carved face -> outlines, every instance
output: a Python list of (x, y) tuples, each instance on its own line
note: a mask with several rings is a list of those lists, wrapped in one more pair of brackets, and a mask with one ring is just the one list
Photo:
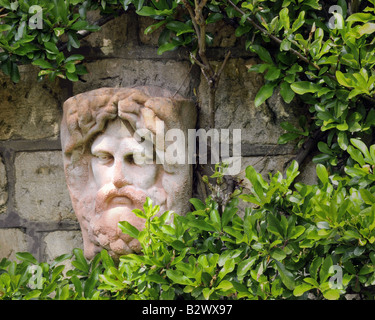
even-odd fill
[[(177, 128), (185, 132), (195, 126), (196, 112), (194, 105), (183, 100), (177, 102), (169, 97), (169, 93), (164, 90), (160, 92), (143, 87), (130, 89), (124, 88), (117, 89), (107, 88), (99, 89), (70, 98), (64, 105), (64, 114), (61, 129), (61, 136), (64, 158), (64, 166), (67, 183), (73, 206), (82, 230), (85, 255), (89, 260), (104, 248), (116, 259), (125, 254), (140, 252), (141, 248), (138, 241), (122, 233), (117, 222), (127, 221), (140, 230), (144, 228), (144, 220), (136, 217), (132, 210), (136, 208), (142, 209), (147, 196), (160, 206), (160, 215), (167, 210), (172, 210), (179, 214), (183, 214), (189, 210), (188, 201), (191, 196), (192, 182), (192, 170), (190, 165), (169, 165), (159, 164), (154, 156), (141, 163), (135, 159), (138, 152), (142, 152), (139, 136), (134, 135), (139, 129), (146, 128), (154, 132), (156, 118), (162, 120), (167, 129)], [(156, 154), (154, 145), (152, 155)]]
[(109, 123), (106, 130), (96, 138), (91, 147), (92, 158), (91, 165), (97, 192), (95, 202), (95, 215), (91, 217), (89, 234), (93, 242), (103, 247), (107, 247), (118, 255), (139, 252), (141, 248), (138, 241), (122, 233), (116, 224), (121, 221), (127, 221), (141, 230), (144, 226), (144, 220), (136, 217), (132, 210), (136, 208), (141, 208), (147, 196), (152, 198), (165, 209), (167, 195), (161, 185), (161, 177), (163, 173), (163, 167), (155, 163), (149, 164), (135, 164), (134, 154), (139, 151), (140, 145), (136, 140), (132, 131), (122, 120), (118, 119)]

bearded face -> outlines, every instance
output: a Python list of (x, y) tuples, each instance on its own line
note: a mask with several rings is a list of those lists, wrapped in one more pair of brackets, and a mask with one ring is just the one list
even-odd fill
[(147, 197), (153, 198), (164, 210), (167, 199), (167, 195), (161, 185), (161, 180), (163, 168), (153, 160), (137, 164), (133, 156), (139, 151), (140, 145), (135, 139), (131, 129), (122, 120), (118, 119), (109, 123), (106, 130), (96, 138), (91, 147), (91, 166), (97, 191), (95, 199), (95, 208), (93, 216), (89, 215), (85, 217), (89, 224), (88, 233), (91, 241), (117, 255), (122, 255), (140, 251), (140, 245), (138, 241), (122, 233), (116, 224), (121, 221), (127, 221), (140, 230), (144, 229), (144, 219), (139, 218), (131, 211), (136, 208), (141, 208)]
[[(84, 251), (86, 258), (91, 259), (104, 248), (114, 259), (118, 259), (121, 255), (141, 252), (141, 247), (138, 241), (123, 233), (118, 226), (119, 221), (127, 221), (139, 230), (144, 229), (145, 221), (134, 214), (133, 209), (142, 209), (147, 197), (160, 206), (160, 214), (168, 210), (172, 210), (179, 214), (183, 214), (187, 211), (192, 187), (192, 171), (189, 165), (164, 165), (157, 161), (155, 146), (151, 146), (152, 153), (144, 152), (144, 144), (139, 144), (140, 140), (135, 133), (142, 128), (155, 132), (156, 121), (164, 121), (166, 129), (177, 128), (184, 132), (195, 127), (196, 115), (195, 106), (185, 100), (176, 103), (165, 90), (143, 88), (107, 88), (99, 89), (70, 98), (64, 105), (64, 114), (61, 129), (61, 136), (64, 158), (64, 167), (68, 187), (74, 210), (80, 224), (84, 243)], [(146, 155), (141, 162), (137, 157), (141, 152)]]

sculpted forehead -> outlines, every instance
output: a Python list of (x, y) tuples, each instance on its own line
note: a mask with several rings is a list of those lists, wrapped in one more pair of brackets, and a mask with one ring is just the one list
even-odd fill
[(196, 108), (193, 102), (174, 95), (170, 92), (161, 88), (147, 87), (139, 87), (135, 88), (103, 88), (80, 94), (69, 99), (64, 104), (64, 113), (61, 128), (61, 136), (63, 151), (67, 156), (76, 148), (84, 148), (99, 133), (103, 131), (107, 122), (118, 117), (129, 122), (133, 129), (145, 128), (155, 133), (156, 121), (161, 120), (165, 122), (166, 129), (173, 128), (179, 128), (183, 130), (190, 128), (195, 128), (196, 118)]
[(93, 142), (91, 146), (91, 154), (95, 156), (106, 153), (112, 155), (123, 152), (126, 154), (131, 154), (135, 152), (143, 152), (141, 147), (134, 137), (134, 131), (130, 127), (128, 123), (124, 122), (120, 119), (117, 119), (109, 122), (104, 132), (98, 135)]

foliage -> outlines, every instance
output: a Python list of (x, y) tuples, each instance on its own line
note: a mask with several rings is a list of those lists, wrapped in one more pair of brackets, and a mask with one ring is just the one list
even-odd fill
[(206, 26), (222, 21), (235, 27), (235, 36), (245, 38), (245, 49), (254, 52), (262, 61), (248, 71), (263, 73), (266, 81), (254, 99), (255, 106), (261, 105), (278, 89), (285, 102), (289, 103), (297, 97), (310, 112), (310, 116), (301, 118), (300, 129), (287, 122), (282, 125), (287, 132), (279, 138), (280, 145), (296, 139), (299, 147), (318, 131), (323, 133), (318, 146), (320, 154), (313, 159), (317, 163), (321, 163), (333, 170), (340, 170), (351, 156), (347, 149), (351, 138), (369, 141), (375, 122), (375, 112), (372, 108), (375, 100), (374, 46), (375, 18), (374, 0), (327, 1), (309, 0), (197, 0), (193, 2), (185, 0), (124, 0), (53, 0), (1, 0), (0, 48), (4, 51), (0, 54), (0, 66), (3, 72), (9, 75), (16, 83), (19, 79), (18, 63), (31, 63), (41, 68), (38, 76), (53, 79), (57, 76), (75, 81), (86, 72), (81, 54), (72, 54), (73, 49), (79, 49), (81, 36), (101, 29), (96, 23), (90, 24), (87, 19), (87, 11), (97, 9), (104, 15), (116, 15), (120, 11), (135, 10), (138, 15), (152, 18), (156, 21), (145, 30), (146, 35), (160, 29), (157, 51), (159, 55), (182, 46), (189, 48), (192, 62), (200, 66), (214, 94), (220, 71), (214, 72), (206, 56), (206, 47), (213, 43), (214, 35), (206, 31)]
[[(49, 300), (54, 299), (58, 300), (77, 299), (98, 299), (100, 296), (100, 292), (96, 290), (99, 274), (103, 268), (97, 256), (91, 263), (85, 260), (81, 249), (74, 249), (72, 254), (65, 254), (58, 257), (50, 264), (45, 262), (39, 263), (29, 252), (20, 252), (16, 254), (16, 258), (21, 262), (11, 261), (5, 258), (0, 261), (0, 300)], [(66, 266), (63, 262), (70, 261), (73, 255), (76, 259), (70, 263), (75, 267), (64, 273)]]
[[(148, 197), (143, 209), (132, 210), (139, 217), (145, 219), (145, 228), (140, 231), (125, 221), (118, 223), (122, 231), (139, 240), (142, 246), (142, 255), (132, 254), (121, 257), (117, 265), (104, 249), (91, 262), (87, 262), (80, 249), (75, 249), (72, 264), (74, 268), (63, 274), (64, 266), (60, 263), (72, 256), (66, 255), (59, 257), (50, 264), (37, 262), (29, 253), (18, 253), (19, 264), (3, 259), (0, 264), (0, 299), (166, 299), (212, 300), (221, 299), (344, 299), (347, 293), (358, 293), (362, 299), (373, 299), (375, 280), (375, 198), (373, 194), (375, 176), (368, 164), (375, 161), (374, 146), (369, 150), (353, 139), (353, 148), (359, 151), (358, 162), (352, 167), (346, 167), (347, 176), (330, 175), (322, 164), (317, 165), (318, 185), (305, 185), (294, 181), (299, 174), (297, 162), (293, 162), (283, 178), (280, 172), (269, 176), (269, 183), (250, 166), (246, 170), (246, 176), (251, 184), (249, 193), (237, 196), (237, 191), (225, 204), (220, 205), (210, 197), (204, 202), (196, 198), (190, 199), (195, 210), (182, 217), (170, 211), (159, 214), (159, 206), (154, 206)], [(250, 204), (241, 218), (238, 210), (239, 198)]]
[[(211, 70), (205, 52), (215, 38), (205, 30), (207, 25), (222, 21), (235, 27), (235, 35), (244, 39), (245, 48), (258, 56), (261, 62), (248, 70), (264, 74), (265, 82), (254, 99), (255, 106), (261, 106), (277, 89), (287, 104), (297, 99), (310, 112), (301, 117), (298, 126), (284, 122), (281, 127), (287, 131), (278, 141), (283, 144), (297, 139), (299, 147), (317, 137), (317, 147), (321, 153), (314, 158), (319, 184), (309, 185), (293, 182), (298, 173), (298, 165), (294, 161), (285, 174), (270, 175), (267, 181), (250, 166), (245, 171), (251, 190), (239, 197), (250, 204), (241, 218), (238, 214), (238, 192), (229, 196), (218, 192), (204, 201), (192, 199), (195, 210), (182, 217), (170, 212), (158, 213), (159, 208), (147, 200), (143, 210), (135, 210), (135, 214), (146, 220), (146, 228), (140, 232), (126, 222), (119, 224), (123, 231), (140, 240), (144, 255), (129, 255), (121, 258), (118, 265), (103, 250), (91, 263), (85, 260), (80, 250), (74, 250), (73, 268), (64, 275), (61, 261), (70, 257), (65, 255), (50, 264), (38, 262), (27, 253), (18, 253), (19, 264), (3, 258), (0, 264), (0, 299), (220, 299), (344, 299), (347, 293), (358, 293), (362, 299), (372, 299), (375, 280), (375, 172), (375, 147), (372, 136), (375, 123), (374, 99), (375, 91), (375, 52), (374, 47), (375, 17), (374, 0), (329, 1), (307, 0), (198, 0), (194, 1), (152, 0), (99, 1), (89, 0), (20, 0), (16, 1), (0, 0), (0, 48), (0, 68), (15, 82), (19, 81), (18, 63), (32, 63), (40, 68), (39, 77), (61, 77), (76, 82), (85, 71), (82, 55), (72, 52), (80, 47), (80, 39), (86, 32), (97, 31), (100, 27), (87, 23), (87, 10), (98, 9), (104, 15), (134, 8), (138, 15), (150, 17), (156, 21), (144, 31), (149, 34), (159, 29), (158, 54), (184, 46), (190, 50), (191, 62), (198, 65), (214, 87), (221, 73)], [(36, 21), (31, 19), (37, 12), (29, 9), (36, 5), (42, 8), (43, 26), (34, 28)], [(215, 177), (222, 182), (218, 170)]]

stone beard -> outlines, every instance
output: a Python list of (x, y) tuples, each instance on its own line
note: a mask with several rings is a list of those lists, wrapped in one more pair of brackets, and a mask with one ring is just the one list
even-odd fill
[(65, 175), (73, 207), (81, 227), (85, 256), (90, 260), (104, 248), (116, 260), (122, 255), (141, 251), (140, 242), (122, 233), (118, 226), (118, 222), (127, 221), (140, 230), (144, 228), (144, 220), (135, 216), (132, 210), (136, 208), (142, 209), (146, 197), (150, 197), (154, 204), (160, 205), (160, 214), (171, 209), (180, 215), (188, 211), (192, 188), (192, 169), (190, 165), (168, 164), (168, 158), (162, 165), (153, 160), (138, 165), (133, 156), (139, 149), (139, 140), (134, 133), (138, 130), (146, 129), (153, 134), (151, 141), (155, 142), (156, 122), (164, 121), (165, 130), (176, 128), (181, 130), (187, 135), (188, 129), (194, 129), (196, 122), (196, 109), (194, 103), (179, 96), (175, 97), (169, 91), (156, 87), (136, 87), (134, 88), (103, 88), (80, 94), (68, 99), (63, 106), (64, 115), (61, 125), (61, 137)]

